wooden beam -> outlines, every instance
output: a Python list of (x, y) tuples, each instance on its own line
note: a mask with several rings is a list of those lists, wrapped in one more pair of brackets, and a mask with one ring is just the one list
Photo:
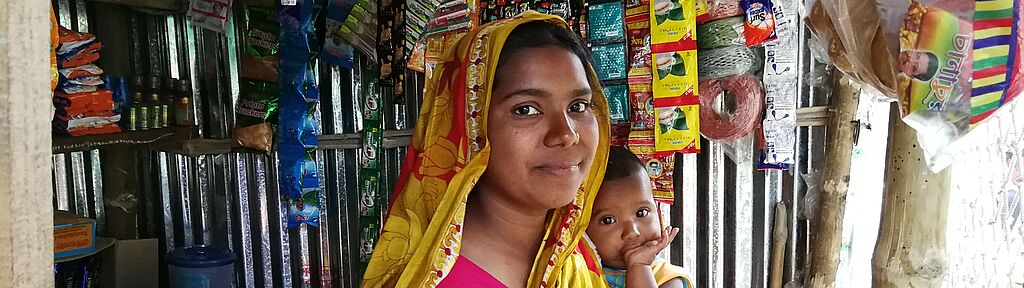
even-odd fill
[(51, 140), (51, 98), (49, 54), (50, 48), (49, 29), (50, 1), (26, 0), (1, 0), (0, 5), (0, 287), (53, 287), (53, 224), (52, 161), (49, 144)]
[(850, 169), (855, 132), (860, 126), (854, 122), (859, 101), (860, 85), (852, 82), (844, 73), (836, 73), (832, 98), (833, 113), (828, 125), (826, 141), (826, 161), (821, 180), (817, 219), (811, 219), (809, 262), (810, 268), (808, 287), (821, 288), (834, 286), (838, 267), (842, 236), (843, 219), (850, 176)]
[(936, 174), (931, 173), (926, 164), (917, 140), (917, 132), (902, 121), (898, 107), (893, 103), (890, 114), (889, 138), (885, 176), (885, 192), (880, 227), (872, 262), (873, 270), (873, 287), (939, 287), (947, 266), (945, 260), (945, 242), (950, 176), (948, 168)]
[(776, 205), (774, 226), (773, 228), (771, 266), (770, 284), (769, 288), (783, 288), (784, 276), (784, 269), (786, 245), (788, 238), (788, 215), (786, 206), (784, 202), (781, 202)]

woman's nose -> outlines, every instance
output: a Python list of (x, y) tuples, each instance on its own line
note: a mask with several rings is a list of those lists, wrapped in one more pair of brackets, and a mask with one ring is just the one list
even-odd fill
[(575, 125), (566, 113), (560, 113), (562, 114), (551, 117), (549, 125), (549, 130), (545, 138), (545, 145), (549, 147), (568, 147), (578, 144), (580, 140), (580, 135), (575, 129)]

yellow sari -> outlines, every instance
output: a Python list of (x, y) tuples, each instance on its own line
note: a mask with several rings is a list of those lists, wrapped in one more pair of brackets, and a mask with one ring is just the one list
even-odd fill
[[(486, 123), (491, 90), (499, 54), (510, 32), (519, 25), (534, 21), (547, 21), (569, 30), (566, 23), (560, 18), (531, 11), (512, 18), (491, 23), (474, 29), (459, 39), (454, 47), (450, 47), (428, 82), (411, 146), (395, 191), (389, 214), (363, 279), (362, 287), (434, 287), (448, 274), (460, 252), (463, 223), (468, 195), (488, 165), (490, 149), (488, 145)], [(589, 173), (581, 186), (573, 203), (553, 211), (546, 226), (544, 242), (536, 251), (522, 251), (526, 253), (537, 253), (529, 280), (529, 287), (606, 287), (595, 252), (588, 244), (580, 244), (591, 214), (591, 207), (604, 174), (610, 140), (608, 106), (592, 67), (587, 67), (590, 84), (594, 94), (592, 102), (600, 129), (599, 145)]]

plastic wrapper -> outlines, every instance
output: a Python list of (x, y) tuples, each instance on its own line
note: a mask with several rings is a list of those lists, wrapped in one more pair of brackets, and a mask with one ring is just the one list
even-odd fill
[(627, 148), (637, 156), (644, 165), (646, 171), (652, 182), (652, 186), (655, 200), (666, 203), (672, 204), (674, 200), (674, 181), (673, 177), (675, 168), (674, 153), (657, 153), (654, 148), (655, 137), (651, 131), (635, 131), (630, 134), (628, 142)]
[(377, 60), (376, 46), (377, 48), (376, 34), (377, 18), (376, 14), (378, 10), (376, 1), (364, 0), (359, 0), (352, 9), (349, 15), (340, 28), (338, 33), (343, 39), (367, 56), (373, 61)]
[(195, 25), (221, 33), (225, 33), (227, 29), (228, 14), (232, 5), (232, 0), (191, 0), (190, 8), (186, 15), (192, 22)]
[(322, 54), (324, 61), (328, 64), (350, 69), (354, 66), (354, 48), (349, 43), (345, 42), (340, 29), (349, 16), (356, 3), (349, 0), (328, 0), (327, 5), (326, 36)]
[(880, 19), (876, 1), (838, 0), (812, 0), (803, 5), (809, 10), (804, 12), (805, 21), (819, 43), (826, 49), (833, 65), (854, 79), (873, 87), (890, 97), (896, 97), (895, 56), (894, 52), (896, 43), (888, 43), (881, 25), (884, 21), (900, 23), (904, 19)]
[(97, 61), (100, 57), (99, 52), (102, 48), (102, 44), (98, 42), (95, 42), (79, 50), (66, 54), (58, 54), (58, 67), (62, 69), (66, 68), (86, 65)]
[(90, 112), (99, 112), (112, 111), (116, 108), (113, 99), (113, 92), (109, 90), (98, 90), (94, 92), (71, 94), (67, 94), (59, 92), (55, 93), (54, 106), (57, 108), (56, 115), (73, 115), (82, 114)]
[[(763, 155), (762, 163), (775, 164), (794, 164), (796, 159), (796, 111), (799, 88), (794, 85), (799, 79), (799, 68), (798, 64), (800, 54), (798, 32), (799, 27), (796, 23), (797, 11), (797, 5), (796, 0), (776, 0), (774, 8), (775, 18), (778, 22), (777, 28), (780, 39), (765, 46), (765, 52), (763, 81), (765, 88), (765, 116), (762, 122), (763, 132), (763, 148), (759, 154)], [(806, 77), (804, 82), (814, 82)]]
[(644, 13), (628, 16), (626, 19), (626, 25), (628, 29), (629, 49), (629, 59), (628, 57), (629, 66), (628, 77), (632, 79), (635, 78), (645, 78), (639, 80), (650, 84), (652, 69), (651, 46), (649, 13), (646, 13), (646, 10), (642, 10)]
[[(654, 97), (656, 102), (660, 99), (685, 97), (694, 99), (696, 101), (698, 79), (697, 74), (697, 52), (692, 50), (690, 51), (685, 51), (665, 53), (659, 53), (652, 55), (653, 66), (653, 89)], [(656, 106), (660, 107), (657, 102)]]
[(621, 41), (625, 37), (623, 21), (624, 13), (624, 8), (622, 2), (606, 2), (608, 3), (593, 4), (589, 6), (588, 15), (589, 38), (591, 42), (604, 43)]
[(76, 85), (63, 85), (62, 87), (58, 87), (56, 91), (66, 94), (77, 94), (84, 93), (95, 92), (100, 89), (96, 86)]
[(629, 84), (630, 101), (632, 112), (632, 130), (641, 131), (654, 129), (655, 120), (654, 107), (654, 100), (651, 84)]
[(236, 122), (237, 126), (232, 134), (232, 138), (243, 147), (265, 152), (269, 152), (273, 144), (273, 131), (270, 125), (277, 121), (278, 102), (279, 89), (275, 83), (256, 80), (243, 80), (241, 90), (241, 96), (238, 101), (236, 111)]
[(69, 85), (74, 85), (97, 86), (102, 85), (105, 83), (102, 77), (98, 76), (88, 76), (84, 77), (62, 80), (60, 86), (63, 87)]
[(744, 31), (745, 42), (748, 47), (759, 46), (778, 39), (776, 32), (776, 24), (773, 9), (772, 0), (743, 0), (742, 2), (746, 17)]
[(92, 76), (99, 76), (104, 73), (103, 69), (93, 64), (83, 65), (84, 66), (71, 67), (58, 70), (60, 77), (67, 79), (73, 79)]
[(603, 89), (609, 105), (610, 115), (611, 120), (613, 123), (629, 121), (631, 114), (629, 100), (629, 90), (628, 85), (607, 85), (603, 87)]
[(607, 45), (592, 47), (592, 53), (595, 64), (595, 71), (597, 69), (598, 77), (601, 81), (625, 79), (628, 73), (626, 65), (626, 46), (622, 43), (616, 43)]
[(651, 27), (651, 46), (653, 53), (658, 53), (678, 51), (692, 50), (696, 49), (696, 37), (695, 33), (696, 23), (696, 0), (656, 0), (650, 3)]
[(89, 113), (93, 115), (77, 115), (73, 117), (63, 116), (57, 116), (53, 124), (53, 127), (64, 130), (75, 130), (79, 129), (101, 127), (110, 124), (116, 124), (121, 120), (121, 116), (110, 112), (103, 113)]
[(57, 55), (65, 55), (77, 53), (85, 49), (85, 47), (89, 46), (95, 43), (96, 38), (93, 34), (87, 33), (82, 33), (68, 29), (62, 26), (58, 26), (58, 38), (59, 44), (56, 49)]
[(296, 228), (304, 224), (314, 227), (318, 227), (321, 210), (320, 212), (319, 190), (313, 189), (304, 192), (302, 198), (293, 199), (289, 199), (288, 218), (288, 228), (291, 229)]
[(656, 144), (655, 148), (658, 153), (669, 152), (696, 153), (700, 152), (700, 128), (699, 105), (695, 104), (689, 104), (687, 105), (657, 107), (655, 108), (658, 118), (658, 123), (655, 129)]
[(267, 9), (255, 7), (249, 7), (246, 11), (245, 52), (241, 58), (242, 66), (241, 77), (247, 79), (253, 79), (271, 82), (276, 82), (278, 78), (278, 72), (279, 26), (274, 11)]
[(76, 128), (64, 130), (65, 129), (55, 128), (55, 129), (58, 134), (73, 136), (98, 135), (118, 133), (122, 132), (122, 131), (118, 123), (109, 123), (96, 126), (87, 126)]
[[(52, 5), (50, 11), (50, 57), (51, 79), (51, 89), (57, 88), (56, 87), (58, 79), (57, 55), (56, 51), (60, 43), (60, 36), (59, 27), (55, 16)], [(52, 115), (52, 109), (51, 112)]]
[(307, 190), (319, 188), (319, 174), (317, 168), (315, 148), (310, 148), (288, 144), (281, 144), (278, 150), (280, 151), (280, 158), (279, 162), (281, 174), (281, 180), (282, 184), (287, 184), (280, 187), (282, 195), (295, 199), (300, 199)]

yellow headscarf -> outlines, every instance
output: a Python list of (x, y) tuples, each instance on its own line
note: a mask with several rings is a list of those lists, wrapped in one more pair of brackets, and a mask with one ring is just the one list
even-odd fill
[[(448, 50), (427, 84), (422, 106), (407, 158), (398, 181), (388, 217), (363, 279), (363, 287), (434, 287), (448, 274), (460, 252), (463, 223), (468, 195), (487, 167), (490, 153), (486, 132), (488, 105), (499, 54), (509, 34), (519, 25), (534, 21), (545, 21), (569, 30), (566, 23), (560, 18), (531, 11), (512, 18), (491, 23), (472, 30), (457, 41), (456, 45)], [(606, 287), (595, 252), (589, 245), (580, 243), (589, 221), (592, 205), (604, 174), (610, 140), (608, 106), (592, 67), (586, 67), (590, 84), (594, 94), (592, 101), (600, 132), (599, 145), (591, 168), (573, 203), (555, 210), (546, 226), (544, 244), (535, 251), (522, 251), (537, 254), (529, 280), (529, 287)]]

